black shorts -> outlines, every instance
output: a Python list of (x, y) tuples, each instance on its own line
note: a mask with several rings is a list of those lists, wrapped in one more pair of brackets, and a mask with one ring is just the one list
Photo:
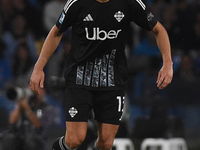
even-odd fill
[(68, 88), (66, 89), (65, 98), (65, 109), (66, 121), (75, 122), (87, 122), (89, 113), (92, 109), (95, 115), (95, 119), (99, 122), (103, 123), (114, 124), (119, 125), (120, 124), (123, 111), (125, 94), (125, 90), (121, 90), (103, 91), (97, 91), (87, 90), (79, 88), (74, 88), (70, 89)]

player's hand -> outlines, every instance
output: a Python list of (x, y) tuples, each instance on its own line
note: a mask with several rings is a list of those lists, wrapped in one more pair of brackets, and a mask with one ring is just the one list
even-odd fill
[(172, 64), (167, 64), (169, 65), (163, 65), (158, 74), (158, 77), (156, 83), (157, 83), (157, 87), (160, 89), (162, 89), (166, 87), (167, 85), (171, 83), (173, 76), (173, 68)]
[(33, 90), (36, 94), (41, 95), (42, 91), (41, 93), (41, 88), (44, 88), (44, 80), (45, 76), (43, 70), (41, 70), (34, 68), (33, 72), (30, 79), (30, 86), (29, 88)]

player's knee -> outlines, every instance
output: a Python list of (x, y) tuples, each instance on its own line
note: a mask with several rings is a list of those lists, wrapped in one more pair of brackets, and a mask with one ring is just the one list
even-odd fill
[(113, 140), (108, 138), (103, 138), (105, 139), (102, 138), (100, 139), (98, 139), (98, 145), (100, 149), (104, 149), (109, 150), (111, 149), (113, 144)]
[(77, 139), (72, 139), (74, 140), (66, 141), (66, 144), (72, 149), (79, 147), (83, 141), (81, 141)]
[(71, 137), (65, 138), (65, 143), (72, 149), (79, 147), (81, 145), (85, 138), (85, 136), (75, 136), (77, 137), (73, 136), (69, 136)]
[(105, 150), (111, 150), (112, 148), (112, 143), (105, 142), (103, 143), (99, 146), (100, 149)]

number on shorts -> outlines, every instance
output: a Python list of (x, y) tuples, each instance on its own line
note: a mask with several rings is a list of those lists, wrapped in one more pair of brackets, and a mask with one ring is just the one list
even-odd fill
[(121, 96), (117, 96), (118, 102), (118, 112), (119, 112), (123, 111), (122, 107), (122, 103), (124, 103), (124, 98), (126, 97), (122, 96), (124, 97)]

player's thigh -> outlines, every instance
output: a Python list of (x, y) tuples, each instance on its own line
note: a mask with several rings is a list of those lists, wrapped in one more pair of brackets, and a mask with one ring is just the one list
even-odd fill
[(99, 122), (107, 124), (110, 124), (119, 125), (121, 121), (122, 117), (122, 116), (124, 105), (125, 91), (123, 90), (114, 90), (112, 91), (103, 91), (96, 93), (98, 94), (97, 97), (96, 102), (93, 108), (95, 116), (95, 119)]
[(98, 136), (99, 140), (103, 141), (104, 142), (110, 142), (112, 143), (116, 135), (119, 128), (119, 125), (110, 124), (97, 122), (98, 128)]

